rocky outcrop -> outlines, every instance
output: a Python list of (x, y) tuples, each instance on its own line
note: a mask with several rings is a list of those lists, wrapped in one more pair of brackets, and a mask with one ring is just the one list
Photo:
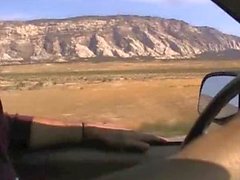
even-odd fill
[(240, 38), (235, 36), (225, 34), (215, 29), (208, 27), (198, 27), (192, 26), (185, 22), (172, 19), (167, 19), (152, 17), (128, 16), (111, 16), (107, 17), (81, 17), (59, 20), (39, 20), (20, 22), (0, 22), (0, 64), (31, 62), (56, 61), (65, 61), (83, 58), (110, 57), (130, 58), (139, 57), (150, 57), (158, 59), (178, 59), (199, 57), (202, 54), (212, 54), (225, 52), (231, 50), (240, 51)]

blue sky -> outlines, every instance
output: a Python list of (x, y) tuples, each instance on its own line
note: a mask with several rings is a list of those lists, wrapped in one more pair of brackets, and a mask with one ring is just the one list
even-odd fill
[(0, 19), (5, 20), (20, 20), (40, 18), (60, 18), (87, 15), (104, 15), (127, 14), (146, 15), (163, 17), (168, 18), (173, 18), (183, 20), (194, 25), (204, 25), (216, 28), (226, 33), (235, 34), (240, 36), (240, 25), (231, 18), (209, 0), (8, 0), (0, 2)]

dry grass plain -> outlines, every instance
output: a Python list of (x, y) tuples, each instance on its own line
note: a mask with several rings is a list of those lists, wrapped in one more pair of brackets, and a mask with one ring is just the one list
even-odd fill
[(92, 63), (52, 64), (29, 65), (17, 66), (4, 66), (0, 67), (1, 74), (0, 79), (1, 98), (4, 104), (5, 110), (10, 113), (14, 113), (25, 114), (56, 119), (73, 123), (85, 122), (89, 122), (109, 124), (145, 131), (167, 136), (180, 135), (185, 134), (191, 126), (197, 116), (197, 103), (199, 87), (203, 76), (207, 73), (212, 71), (235, 70), (240, 70), (240, 61), (206, 61), (171, 61), (169, 62), (132, 63), (120, 62)]

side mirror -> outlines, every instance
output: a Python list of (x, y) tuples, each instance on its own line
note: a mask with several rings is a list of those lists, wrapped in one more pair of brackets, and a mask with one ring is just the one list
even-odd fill
[[(229, 72), (214, 72), (216, 73), (211, 73), (206, 76), (205, 77), (202, 82), (202, 83), (199, 96), (198, 109), (199, 113), (202, 113), (204, 110), (215, 96), (229, 83), (238, 75), (237, 73)], [(240, 106), (239, 95), (238, 95), (232, 99), (220, 112), (215, 118), (217, 120), (224, 119), (232, 116), (238, 113)]]

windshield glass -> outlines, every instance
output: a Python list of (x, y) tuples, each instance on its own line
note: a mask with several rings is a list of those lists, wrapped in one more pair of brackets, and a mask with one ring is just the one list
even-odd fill
[(201, 81), (205, 74), (212, 71), (239, 70), (240, 47), (239, 26), (235, 21), (209, 0), (180, 0), (176, 1), (158, 0), (87, 0), (60, 0), (56, 1), (38, 0), (33, 1), (27, 0), (18, 1), (10, 0), (0, 2), (0, 69), (1, 73), (0, 78), (1, 99), (7, 112), (59, 119), (77, 124), (82, 122), (99, 123), (105, 125), (112, 125), (165, 136), (173, 136), (186, 135), (198, 115), (197, 111), (198, 95)]

